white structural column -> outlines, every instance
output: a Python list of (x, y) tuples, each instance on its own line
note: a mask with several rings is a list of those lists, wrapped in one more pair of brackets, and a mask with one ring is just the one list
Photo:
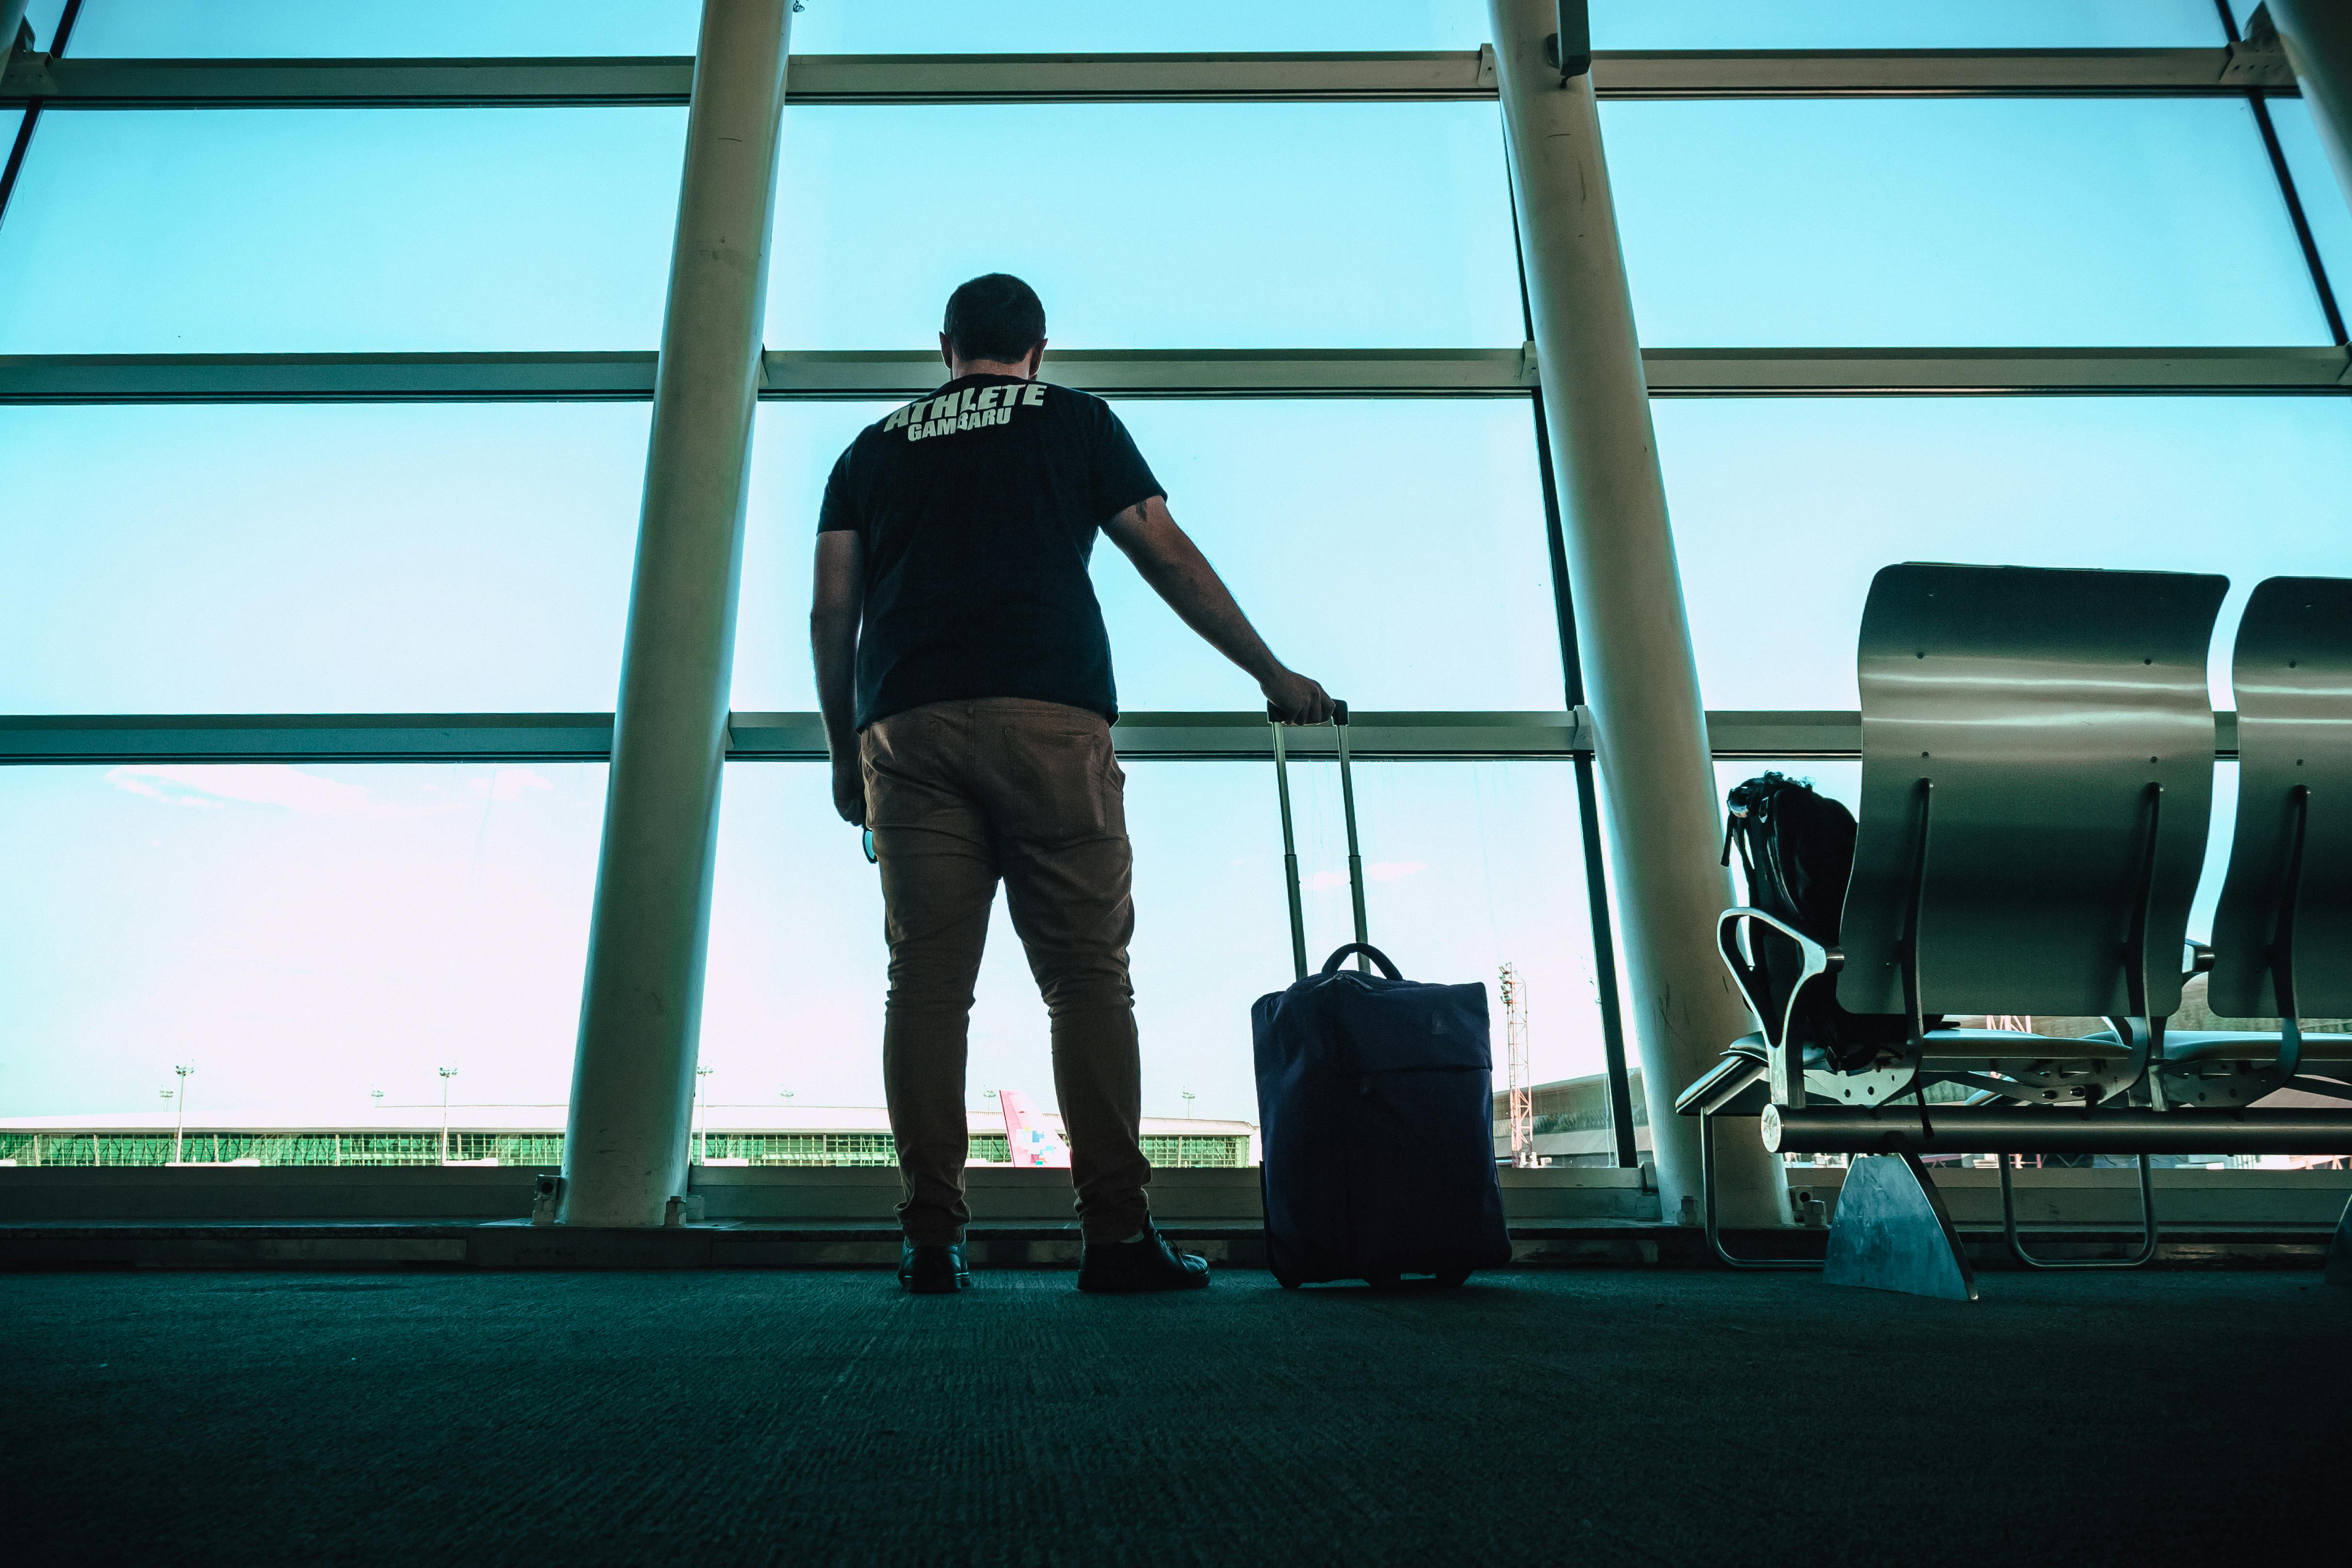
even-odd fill
[[(1553, 0), (1489, 0), (1519, 235), (1563, 522), (1579, 649), (1597, 737), (1630, 992), (1625, 1013), (1635, 1032), (1665, 1218), (1686, 1217), (1701, 1183), (1696, 1121), (1673, 1114), (1676, 1094), (1715, 1063), (1727, 1043), (1755, 1027), (1713, 946), (1716, 916), (1733, 901), (1728, 875), (1717, 862), (1722, 828), (1647, 394), (1589, 74), (1567, 81), (1544, 58), (1543, 40), (1557, 28)], [(1785, 1222), (1785, 1185), (1774, 1156), (1726, 1129), (1717, 1164), (1721, 1213), (1727, 1225)]]
[(2344, 0), (2268, 0), (2269, 6), (2315, 122), (2347, 201), (2352, 201), (2352, 6)]
[(792, 0), (706, 0), (698, 47), (673, 257), (658, 367), (571, 1101), (561, 1220), (600, 1226), (658, 1226), (669, 1197), (683, 1195), (734, 637), (749, 452), (759, 381), (767, 267)]

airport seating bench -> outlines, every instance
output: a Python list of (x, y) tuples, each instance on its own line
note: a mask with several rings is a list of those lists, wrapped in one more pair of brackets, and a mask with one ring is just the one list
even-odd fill
[[(2298, 1018), (2352, 1014), (2352, 580), (2278, 577), (2250, 597), (2233, 653), (2239, 785), (2232, 846), (2208, 946), (2185, 940), (2208, 838), (2216, 767), (2207, 653), (2227, 580), (2204, 575), (1901, 563), (1877, 574), (1859, 634), (1864, 768), (1855, 854), (1834, 947), (1749, 907), (1724, 912), (1719, 948), (1761, 1024), (1677, 1098), (1678, 1112), (1700, 1117), (1706, 1225), (1717, 1251), (1736, 1267), (1790, 1266), (1729, 1255), (1714, 1220), (1714, 1120), (1755, 1116), (1768, 1150), (1854, 1155), (1822, 1266), (1833, 1281), (1954, 1296), (1975, 1294), (1966, 1255), (1918, 1157), (1930, 1153), (2137, 1155), (2146, 1229), (2128, 1267), (2154, 1256), (2158, 1229), (2147, 1157), (2154, 1153), (2352, 1155), (2352, 1036), (2304, 1034)], [(1845, 1064), (1801, 1037), (1797, 995), (1825, 984), (1846, 1010), (1891, 1019), (1893, 1045)], [(2221, 1017), (2282, 1019), (2276, 1030), (2168, 1031), (2187, 979), (2201, 970)], [(2108, 1027), (2074, 1037), (1941, 1026), (1948, 1016), (2102, 1018)], [(2020, 1239), (2006, 1157), (2001, 1162), (2006, 1234), (2020, 1260), (2037, 1267), (2118, 1266), (2035, 1258)], [(2330, 1257), (2330, 1278), (2352, 1284), (2352, 1207)]]

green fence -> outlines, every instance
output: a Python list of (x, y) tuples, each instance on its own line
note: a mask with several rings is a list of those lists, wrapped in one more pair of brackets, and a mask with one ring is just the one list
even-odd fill
[(689, 1145), (696, 1157), (715, 1160), (746, 1160), (752, 1164), (804, 1166), (887, 1166), (896, 1165), (895, 1143), (887, 1134), (805, 1133), (712, 1134), (696, 1137)]
[(548, 1133), (526, 1134), (467, 1132), (451, 1134), (451, 1159), (476, 1162), (490, 1161), (502, 1166), (561, 1166), (565, 1134)]
[[(184, 1164), (316, 1166), (433, 1166), (443, 1163), (442, 1137), (437, 1132), (359, 1133), (233, 1133), (190, 1130), (179, 1140)], [(697, 1159), (747, 1161), (754, 1165), (809, 1166), (893, 1166), (896, 1163), (895, 1141), (887, 1133), (717, 1133), (696, 1136), (690, 1146)], [(173, 1163), (175, 1134), (168, 1133), (58, 1132), (0, 1133), (0, 1159), (18, 1166), (151, 1166)], [(455, 1162), (552, 1167), (562, 1165), (564, 1139), (561, 1133), (451, 1132), (446, 1159)], [(1164, 1168), (1242, 1166), (1247, 1163), (1249, 1139), (1234, 1134), (1180, 1134), (1143, 1137), (1143, 1151), (1154, 1165)], [(1008, 1139), (1001, 1133), (972, 1136), (971, 1156), (1001, 1164), (1010, 1160)]]
[(1159, 1136), (1146, 1136), (1141, 1139), (1143, 1152), (1154, 1166), (1167, 1168), (1239, 1167), (1247, 1165), (1249, 1139), (1246, 1135), (1221, 1134), (1177, 1134)]
[[(193, 1130), (179, 1137), (180, 1159), (186, 1164), (324, 1166), (425, 1166), (442, 1163), (438, 1133), (352, 1134), (348, 1133), (218, 1133)], [(0, 1132), (0, 1159), (20, 1166), (149, 1166), (173, 1163), (175, 1135), (170, 1133)], [(486, 1145), (542, 1141), (504, 1134), (451, 1134), (451, 1158), (489, 1158), (490, 1148), (470, 1155), (460, 1153), (460, 1140), (472, 1135)], [(501, 1159), (501, 1163), (556, 1163), (561, 1155), (543, 1161)], [(551, 1140), (560, 1151), (561, 1135)]]

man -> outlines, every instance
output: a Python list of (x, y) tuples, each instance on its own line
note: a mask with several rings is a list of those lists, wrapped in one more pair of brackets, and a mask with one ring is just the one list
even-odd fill
[(1046, 336), (1043, 305), (1021, 279), (995, 273), (964, 283), (950, 298), (939, 345), (950, 379), (935, 392), (861, 432), (832, 470), (821, 511), (812, 617), (813, 649), (840, 815), (871, 829), (879, 862), (890, 956), (883, 1075), (903, 1179), (901, 1285), (925, 1294), (964, 1289), (965, 1069), (969, 1009), (998, 881), (1050, 1015), (1055, 1084), (1067, 1133), (1084, 1247), (1080, 1289), (1135, 1292), (1207, 1285), (1206, 1260), (1173, 1250), (1151, 1226), (1139, 1136), (1139, 1061), (1126, 954), (1133, 922), (1122, 779), (1108, 735), (1117, 709), (1107, 631), (1087, 570), (1097, 530), (1105, 531), (1186, 623), (1247, 673), (1288, 723), (1321, 724), (1334, 709), (1323, 688), (1275, 659), (1204, 558), (1169, 514), (1163, 492), (1120, 422), (1100, 399), (1037, 380)]

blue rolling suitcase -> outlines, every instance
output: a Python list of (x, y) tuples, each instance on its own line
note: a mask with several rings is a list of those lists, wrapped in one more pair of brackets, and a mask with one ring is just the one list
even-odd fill
[(1483, 984), (1444, 985), (1406, 981), (1389, 959), (1369, 945), (1349, 765), (1347, 709), (1339, 705), (1337, 733), (1356, 940), (1335, 952), (1318, 973), (1308, 975), (1283, 727), (1274, 728), (1297, 983), (1257, 1000), (1252, 1010), (1263, 1153), (1262, 1185), (1269, 1266), (1284, 1287), (1359, 1277), (1379, 1287), (1417, 1273), (1456, 1286), (1476, 1269), (1504, 1266), (1512, 1257), (1496, 1170), (1486, 991)]

